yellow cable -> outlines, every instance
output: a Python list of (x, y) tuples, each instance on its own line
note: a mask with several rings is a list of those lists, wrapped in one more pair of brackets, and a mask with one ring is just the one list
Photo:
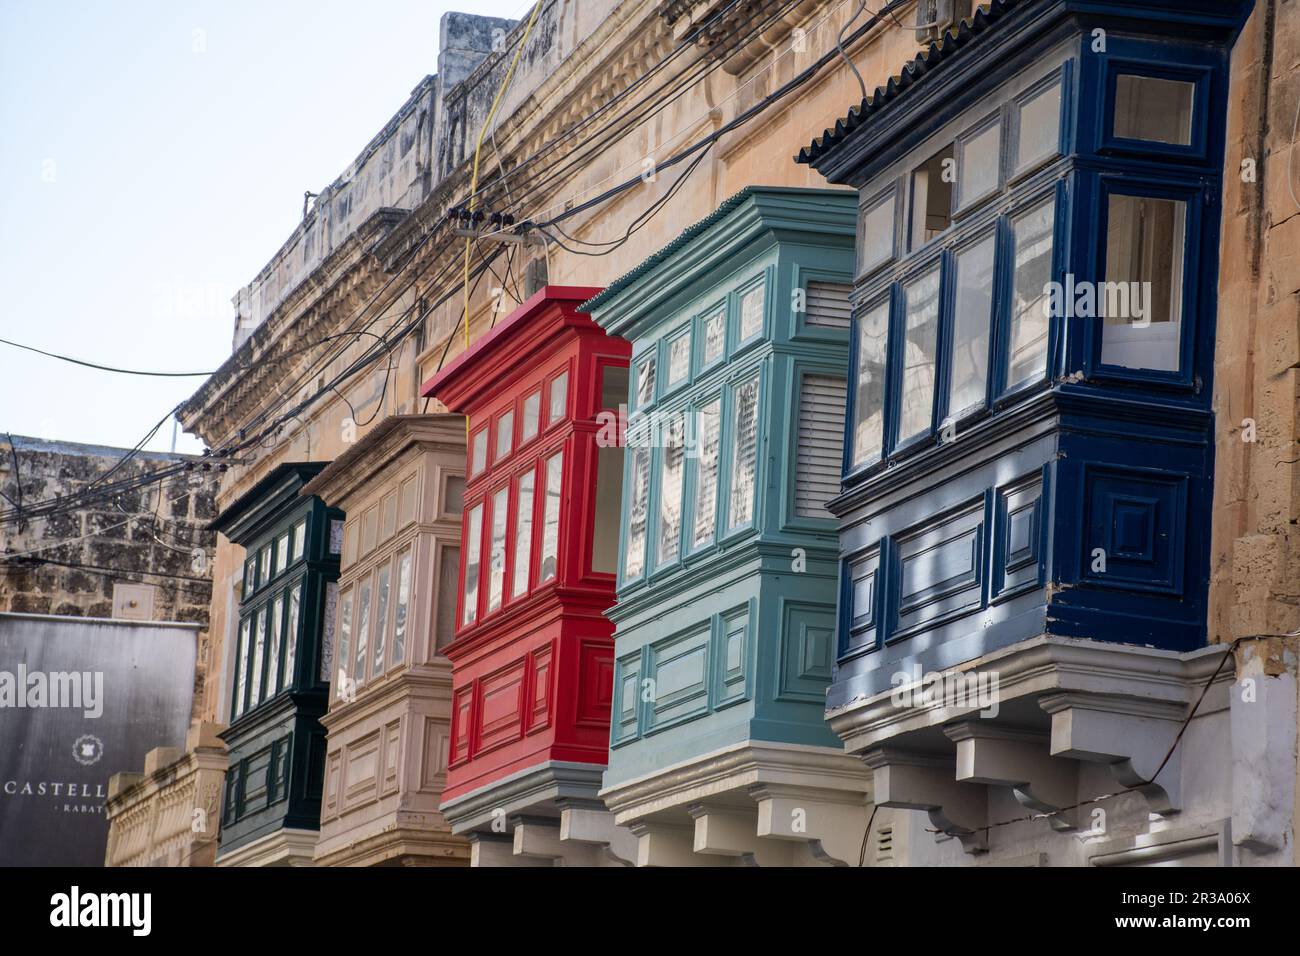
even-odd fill
[[(481, 148), (485, 137), (505, 92), (509, 84), (524, 47), (545, 0), (537, 0), (507, 71), (504, 77), (478, 136), (472, 169), (468, 210), (471, 214), (475, 208)], [(471, 251), (471, 238), (466, 236), (464, 250), (463, 282), (464, 320), (464, 334), (465, 350), (468, 351), (470, 344), (469, 328), (470, 322), (469, 298), (470, 294), (469, 278)], [(473, 228), (471, 216), (470, 228)]]

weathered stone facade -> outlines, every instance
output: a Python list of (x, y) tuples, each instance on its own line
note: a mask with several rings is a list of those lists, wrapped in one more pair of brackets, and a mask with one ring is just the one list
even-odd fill
[[(216, 535), (204, 529), (216, 514), (214, 473), (196, 470), (98, 500), (80, 509), (0, 525), (0, 611), (108, 618), (114, 616), (114, 585), (127, 583), (149, 585), (153, 590), (152, 620), (199, 623), (198, 668), (194, 685), (195, 717), (200, 713), (206, 670), (209, 610), (212, 601), (211, 568)], [(115, 466), (129, 450), (12, 436), (12, 452), (7, 438), (0, 442), (0, 488), (12, 504), (46, 501), (83, 490)], [(138, 477), (188, 459), (182, 455), (142, 452), (113, 474), (113, 480)]]

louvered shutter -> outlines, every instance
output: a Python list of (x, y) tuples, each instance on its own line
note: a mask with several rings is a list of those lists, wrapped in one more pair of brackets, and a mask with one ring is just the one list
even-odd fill
[(828, 376), (806, 375), (801, 380), (799, 400), (798, 439), (795, 481), (795, 512), (798, 517), (832, 518), (824, 506), (827, 501), (839, 494), (840, 488), (847, 392), (845, 379)]
[(807, 285), (806, 305), (808, 326), (847, 331), (850, 327), (851, 309), (849, 298), (852, 286), (847, 284), (818, 281), (810, 281)]

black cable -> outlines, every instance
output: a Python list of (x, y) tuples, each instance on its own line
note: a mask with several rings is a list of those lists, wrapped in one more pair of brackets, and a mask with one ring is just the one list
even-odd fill
[(51, 352), (2, 338), (0, 338), (0, 343), (70, 363), (94, 369), (132, 375), (154, 377), (205, 377), (215, 374), (211, 371), (189, 372), (166, 372), (135, 370), (120, 368), (98, 364)]
[(6, 435), (10, 449), (14, 471), (13, 474), (16, 498), (14, 503), (17, 510), (18, 533), (22, 535), (25, 526), (19, 461), (11, 434), (7, 432)]

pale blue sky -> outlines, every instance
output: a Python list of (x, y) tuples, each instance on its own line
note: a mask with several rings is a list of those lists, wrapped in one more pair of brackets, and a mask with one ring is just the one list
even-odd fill
[[(439, 18), (448, 9), (517, 18), (530, 7), (528, 0), (262, 0), (130, 0), (51, 3), (47, 0), (0, 0), (0, 337), (120, 368), (190, 371), (215, 369), (229, 354), (233, 325), (232, 295), (268, 261), (300, 220), (304, 190), (319, 191), (346, 167), (436, 64)], [(82, 368), (0, 345), (0, 432), (128, 447), (202, 382), (201, 378), (167, 379), (132, 377)], [(166, 451), (172, 439), (169, 423), (148, 447)], [(181, 433), (177, 450), (199, 451), (200, 443)]]

